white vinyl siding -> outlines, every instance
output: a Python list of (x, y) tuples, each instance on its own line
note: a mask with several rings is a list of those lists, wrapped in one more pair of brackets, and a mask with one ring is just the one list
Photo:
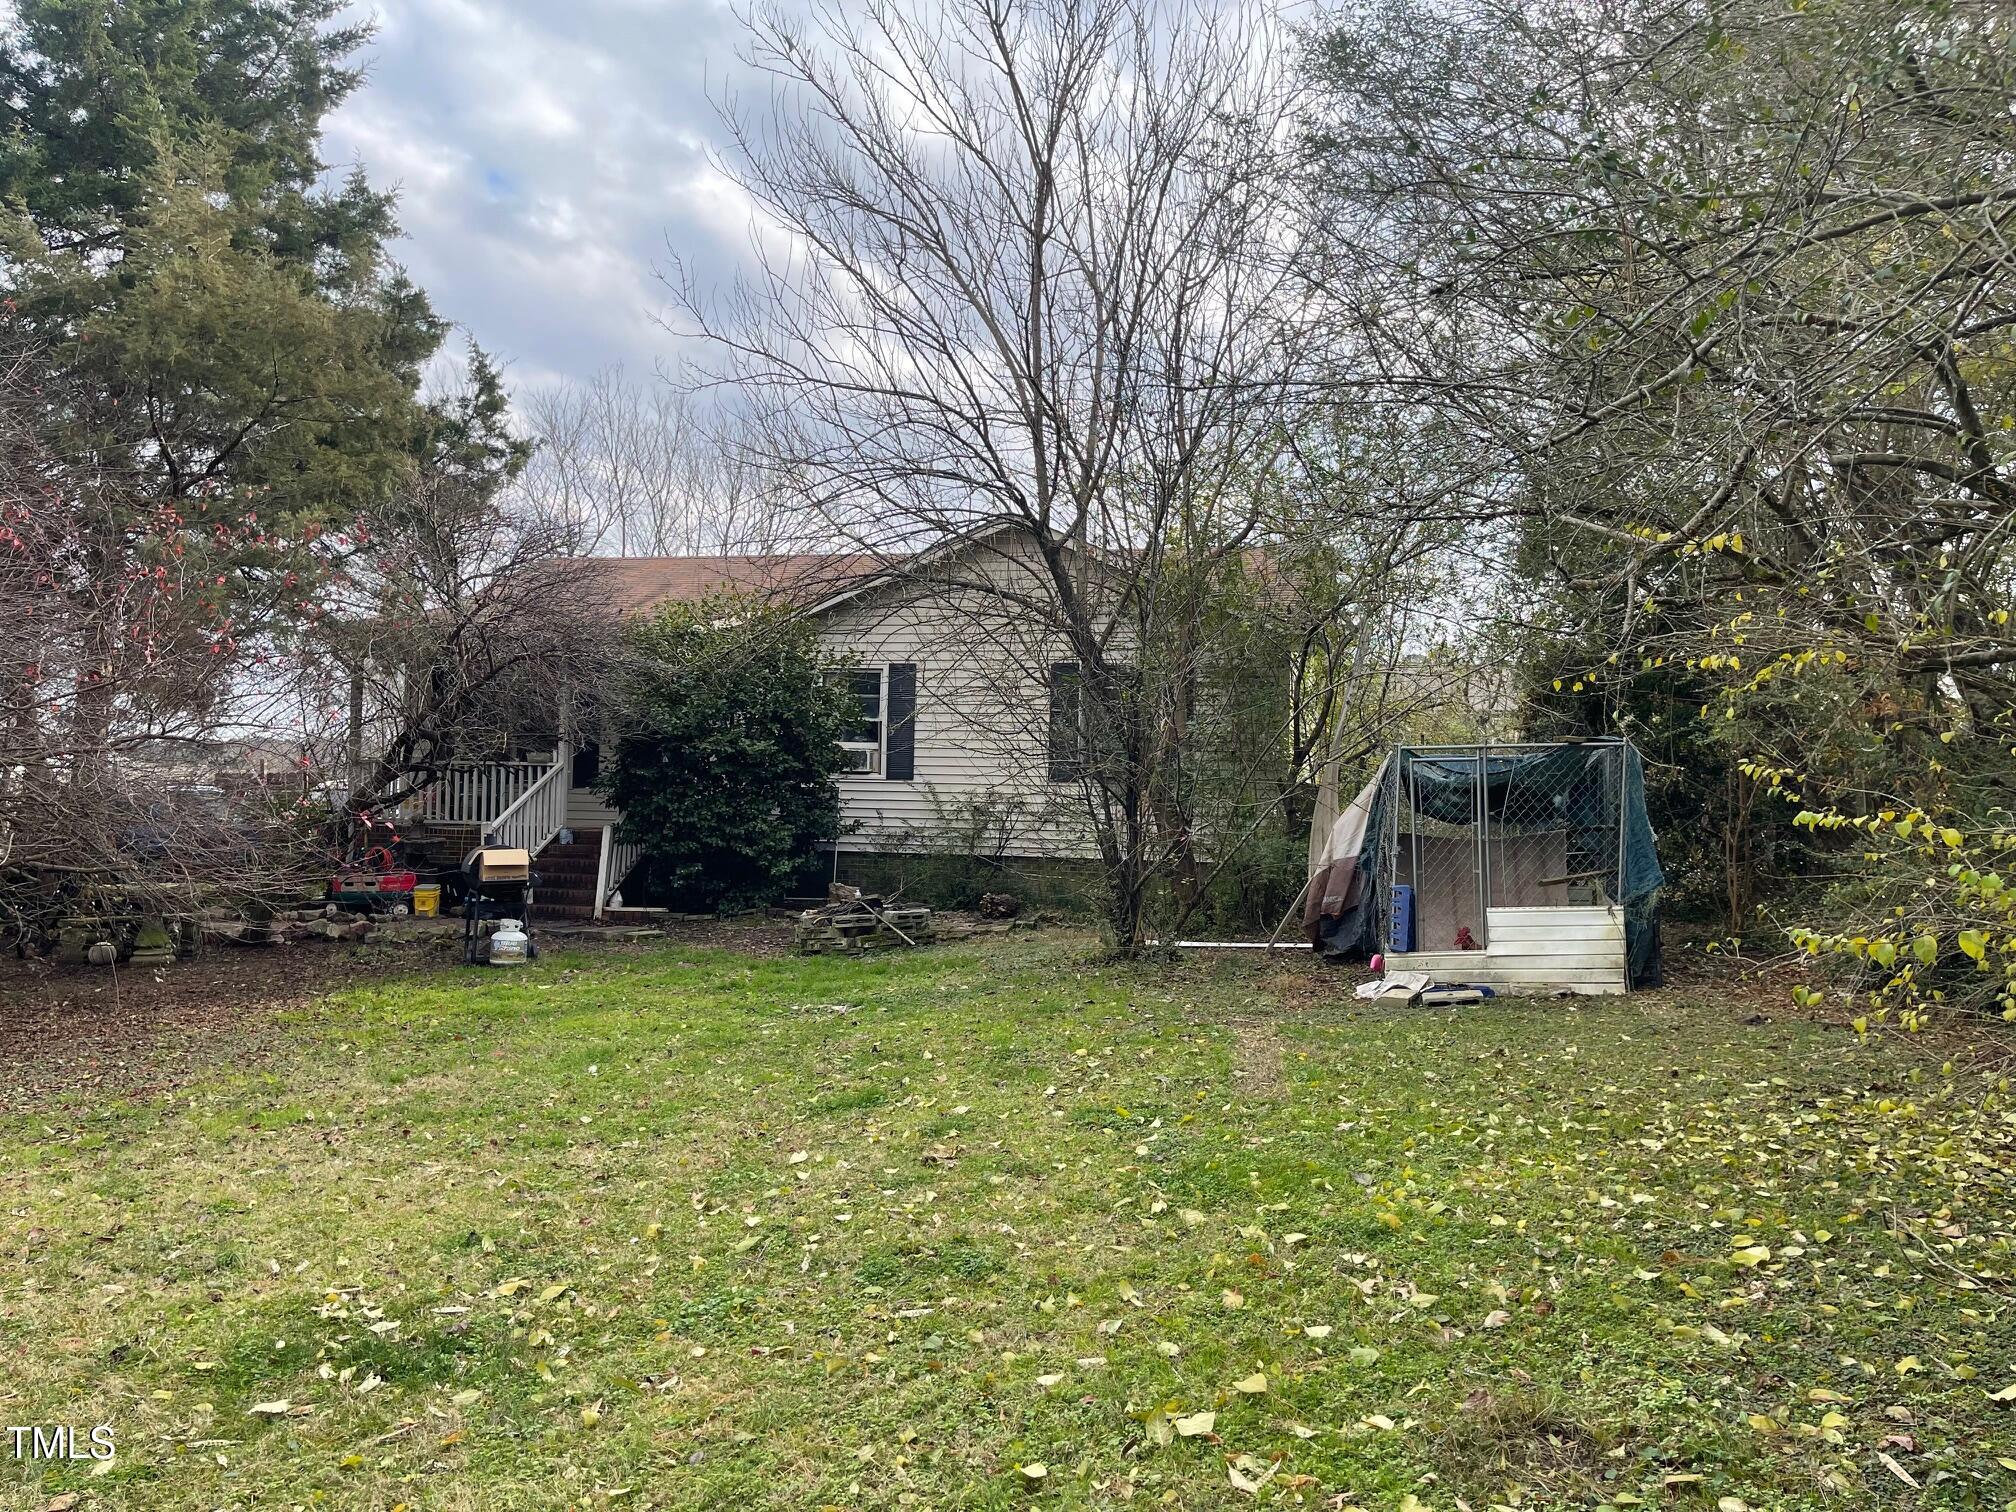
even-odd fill
[[(986, 593), (899, 580), (828, 610), (822, 618), (821, 640), (843, 660), (861, 668), (907, 662), (917, 667), (913, 780), (896, 781), (879, 774), (844, 774), (837, 779), (844, 827), (841, 850), (916, 852), (953, 849), (984, 854), (1089, 858), (1095, 854), (1078, 784), (1049, 782), (1049, 696), (1046, 670), (1058, 657), (1058, 646), (1028, 628), (1027, 611)], [(1013, 552), (997, 551), (988, 572), (1016, 572)], [(994, 825), (976, 834), (981, 813), (993, 816)], [(958, 565), (971, 581), (975, 564), (966, 558)]]

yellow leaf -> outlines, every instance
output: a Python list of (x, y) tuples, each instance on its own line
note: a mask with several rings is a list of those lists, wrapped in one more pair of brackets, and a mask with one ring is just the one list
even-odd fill
[(1027, 1480), (1033, 1482), (1038, 1482), (1046, 1478), (1049, 1472), (1046, 1465), (1041, 1462), (1030, 1462), (1019, 1467), (1018, 1473)]
[(1265, 1394), (1269, 1386), (1263, 1373), (1257, 1372), (1234, 1383), (1232, 1389), (1243, 1394)]
[(1175, 1419), (1174, 1427), (1177, 1434), (1186, 1437), (1207, 1435), (1213, 1431), (1215, 1426), (1215, 1412), (1205, 1411)]

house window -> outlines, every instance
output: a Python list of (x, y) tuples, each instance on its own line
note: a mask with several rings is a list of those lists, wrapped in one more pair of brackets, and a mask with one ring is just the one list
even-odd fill
[(856, 670), (850, 676), (849, 685), (854, 707), (842, 730), (840, 744), (847, 761), (845, 771), (866, 774), (879, 773), (883, 768), (886, 721), (886, 668), (876, 667)]
[(1075, 782), (1113, 772), (1115, 762), (1123, 759), (1127, 753), (1126, 737), (1139, 717), (1140, 688), (1138, 670), (1127, 664), (1109, 663), (1104, 672), (1104, 703), (1094, 702), (1093, 689), (1079, 663), (1059, 662), (1049, 667), (1048, 774), (1051, 782)]

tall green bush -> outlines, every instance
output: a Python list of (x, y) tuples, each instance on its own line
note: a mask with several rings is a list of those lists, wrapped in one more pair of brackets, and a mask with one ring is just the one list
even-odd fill
[(835, 838), (839, 823), (838, 797), (832, 779), (842, 764), (838, 742), (850, 703), (846, 684), (804, 620), (754, 603), (719, 599), (669, 608), (634, 631), (627, 690), (629, 732), (620, 739), (599, 787), (625, 815), (618, 835), (642, 848), (642, 871), (625, 891), (693, 910), (737, 908), (766, 902), (785, 892), (819, 840)]

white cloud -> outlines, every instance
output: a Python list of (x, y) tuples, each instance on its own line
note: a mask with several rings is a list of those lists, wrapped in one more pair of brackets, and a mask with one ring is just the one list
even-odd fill
[(374, 186), (398, 188), (403, 239), (392, 249), (444, 314), (509, 365), (514, 385), (588, 373), (616, 361), (640, 373), (679, 355), (656, 319), (666, 295), (654, 272), (675, 255), (708, 284), (726, 284), (746, 255), (750, 209), (745, 197), (708, 162), (708, 145), (720, 135), (706, 86), (738, 77), (739, 27), (725, 6), (692, 0), (378, 0), (354, 13), (374, 18), (380, 31), (367, 51), (368, 81), (328, 122), (323, 155), (339, 169), (361, 162)]

